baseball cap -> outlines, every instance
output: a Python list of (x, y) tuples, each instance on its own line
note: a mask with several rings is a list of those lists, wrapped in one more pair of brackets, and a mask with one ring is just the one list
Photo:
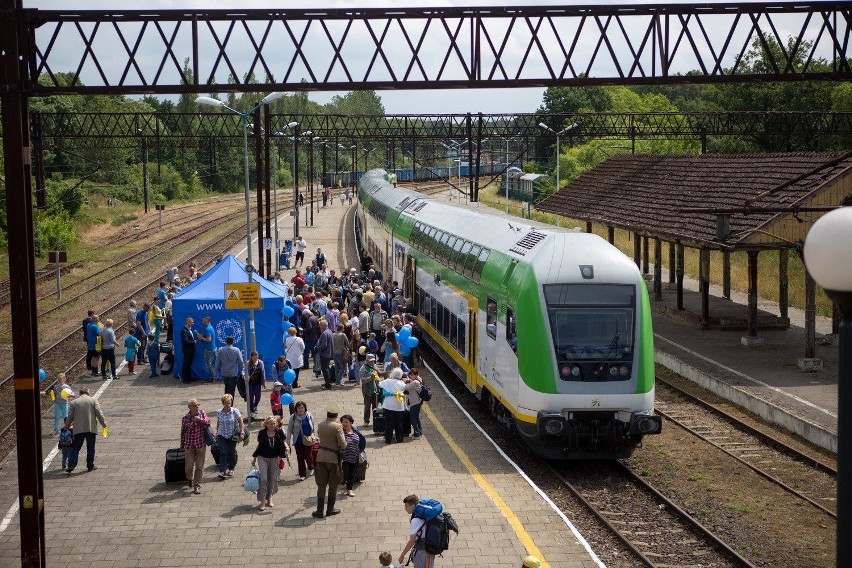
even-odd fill
[(523, 561), (522, 566), (524, 568), (541, 568), (541, 561), (536, 557), (531, 555), (526, 557)]
[(369, 361), (376, 361), (377, 359), (376, 355), (374, 354), (369, 354), (366, 356), (366, 360)]
[(275, 381), (273, 385), (273, 387), (282, 387), (284, 386), (283, 383), (279, 382), (280, 381)]

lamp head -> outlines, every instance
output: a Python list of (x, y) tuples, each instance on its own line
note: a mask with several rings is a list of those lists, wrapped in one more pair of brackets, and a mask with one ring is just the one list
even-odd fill
[(806, 267), (813, 278), (826, 292), (852, 293), (852, 263), (848, 262), (849, 243), (852, 242), (852, 207), (846, 206), (832, 211), (824, 215), (814, 223), (807, 235), (804, 247), (804, 254)]
[(261, 104), (267, 104), (283, 97), (287, 93), (281, 92), (273, 92), (264, 97), (261, 101)]
[(311, 136), (313, 134), (311, 130), (309, 130), (302, 133), (302, 136), (307, 137)]
[(560, 135), (575, 129), (578, 128), (578, 124), (575, 122), (565, 128), (561, 131), (559, 132), (559, 136)]
[(538, 126), (545, 130), (550, 132), (554, 132), (554, 130), (542, 122), (538, 123)]
[(356, 145), (351, 145), (349, 149), (351, 150), (356, 148)]
[(224, 106), (224, 102), (218, 100), (214, 98), (205, 96), (201, 96), (196, 98), (195, 103), (210, 106), (216, 107), (220, 108)]
[(294, 128), (299, 125), (299, 123), (294, 121), (295, 122), (291, 122), (286, 125), (286, 128)]

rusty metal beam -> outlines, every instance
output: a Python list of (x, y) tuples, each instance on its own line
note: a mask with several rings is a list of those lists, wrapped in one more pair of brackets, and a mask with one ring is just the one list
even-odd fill
[[(568, 6), (389, 8), (115, 11), (93, 10), (27, 10), (23, 12), (29, 51), (27, 93), (130, 94), (339, 90), (475, 88), (766, 81), (843, 80), (851, 79), (849, 30), (852, 20), (850, 4), (844, 1), (811, 2)], [(779, 44), (773, 64), (757, 70), (749, 66), (746, 54), (757, 40), (764, 50)], [(71, 81), (63, 81), (58, 73), (67, 72), (72, 67)], [(189, 61), (189, 76), (183, 73), (184, 60)]]

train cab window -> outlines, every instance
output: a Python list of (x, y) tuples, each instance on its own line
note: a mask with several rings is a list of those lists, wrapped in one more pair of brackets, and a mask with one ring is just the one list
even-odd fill
[(487, 300), (486, 323), (486, 332), (489, 337), (496, 340), (497, 322), (497, 301), (488, 296)]
[(466, 357), (467, 338), (466, 335), (466, 325), (463, 319), (457, 319), (458, 329), (457, 333), (458, 339), (458, 345), (457, 349), (460, 354), (464, 357)]
[(517, 336), (515, 315), (513, 310), (507, 307), (506, 322), (506, 341), (517, 355)]
[(454, 349), (458, 350), (458, 330), (457, 326), (458, 322), (458, 318), (454, 314), (450, 314), (449, 336), (450, 342)]

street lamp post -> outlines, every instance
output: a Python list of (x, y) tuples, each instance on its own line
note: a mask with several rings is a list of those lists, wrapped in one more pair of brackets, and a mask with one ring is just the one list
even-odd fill
[(539, 123), (540, 127), (556, 136), (556, 191), (559, 191), (560, 187), (560, 170), (559, 166), (560, 162), (560, 137), (567, 132), (575, 129), (578, 127), (578, 123), (573, 123), (559, 132), (557, 132), (545, 124), (543, 123)]
[[(459, 165), (458, 173), (459, 171), (458, 179), (460, 183), (461, 177), (461, 162), (460, 147), (468, 141), (467, 139), (460, 142), (456, 142), (450, 139), (449, 144), (440, 143), (447, 149), (450, 150), (455, 149), (459, 159), (452, 161), (457, 161)], [(450, 178), (450, 173), (452, 156), (448, 156), (448, 197), (450, 201), (452, 198)]]
[(352, 158), (352, 175), (350, 180), (350, 184), (354, 187), (355, 183), (357, 167), (356, 145), (354, 144), (350, 146)]
[[(276, 255), (280, 253), (281, 248), (280, 243), (278, 220), (277, 197), (277, 177), (279, 166), (279, 148), (276, 144), (275, 165), (273, 172), (274, 213), (274, 238)], [(297, 122), (290, 122), (280, 131), (273, 134), (274, 137), (279, 137), (284, 135), (284, 131), (296, 128), (299, 123)], [(296, 196), (294, 194), (294, 205)]]
[(852, 264), (837, 259), (848, 259), (848, 243), (852, 242), (852, 207), (847, 206), (829, 212), (816, 221), (806, 237), (804, 248), (804, 260), (809, 273), (838, 307), (840, 313), (838, 365), (837, 486), (837, 505), (836, 566), (852, 566), (852, 540), (847, 532), (852, 524), (852, 436)]
[[(244, 190), (246, 213), (246, 236), (248, 260), (246, 267), (249, 283), (253, 282), (253, 273), (254, 269), (251, 242), (251, 213), (249, 189), (250, 176), (249, 171), (248, 136), (248, 120), (260, 107), (284, 96), (284, 92), (274, 92), (265, 97), (253, 108), (245, 113), (229, 107), (223, 102), (211, 97), (197, 97), (196, 103), (225, 109), (241, 118), (243, 124), (244, 152), (244, 166), (245, 186)], [(256, 351), (256, 337), (254, 313), (254, 309), (249, 309), (250, 351)]]

